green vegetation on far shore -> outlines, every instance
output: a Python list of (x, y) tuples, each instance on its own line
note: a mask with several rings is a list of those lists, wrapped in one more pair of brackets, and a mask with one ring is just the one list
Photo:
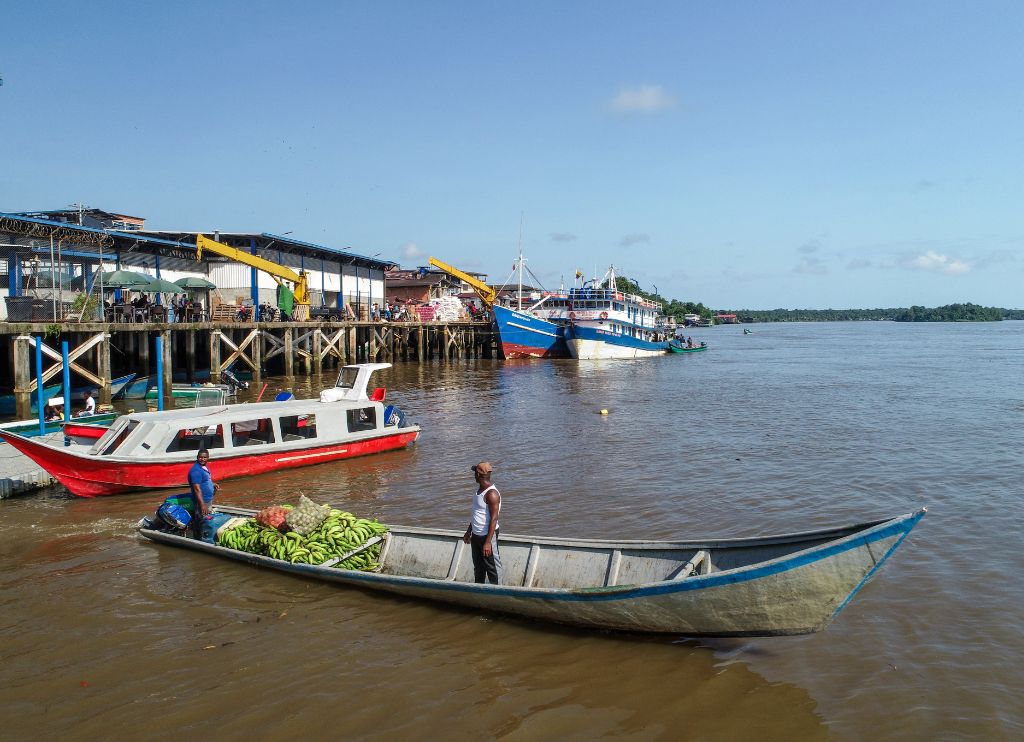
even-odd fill
[(934, 308), (915, 306), (907, 308), (851, 309), (826, 309), (822, 310), (802, 309), (792, 310), (784, 309), (762, 310), (730, 310), (726, 313), (734, 313), (743, 322), (836, 321), (870, 321), (887, 320), (901, 322), (973, 322), (1024, 319), (1024, 310), (984, 307), (970, 303), (946, 305)]
[(781, 309), (764, 310), (726, 309), (714, 310), (698, 302), (682, 302), (674, 299), (669, 300), (657, 294), (642, 290), (635, 280), (624, 277), (616, 277), (616, 290), (638, 295), (663, 305), (664, 313), (682, 324), (684, 315), (690, 313), (699, 315), (704, 318), (711, 318), (718, 314), (735, 314), (740, 322), (879, 321), (883, 320), (903, 322), (946, 322), (1024, 320), (1024, 309), (1008, 309), (982, 306), (970, 303), (952, 304), (934, 308), (919, 306), (903, 308), (851, 309)]

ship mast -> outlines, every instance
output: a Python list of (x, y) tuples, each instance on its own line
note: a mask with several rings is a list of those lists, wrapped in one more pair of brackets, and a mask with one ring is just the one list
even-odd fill
[(521, 218), (519, 234), (518, 249), (518, 281), (517, 304), (517, 309), (522, 312), (522, 298), (523, 276), (523, 262), (524, 260), (522, 251), (523, 216), (521, 212)]

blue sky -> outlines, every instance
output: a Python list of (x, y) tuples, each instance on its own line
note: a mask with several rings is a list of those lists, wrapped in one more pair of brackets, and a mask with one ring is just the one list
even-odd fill
[(146, 217), (149, 228), (290, 232), (297, 238), (418, 265), (430, 254), (499, 282), (508, 276), (520, 240), (532, 271), (551, 289), (578, 270), (603, 273), (608, 264), (668, 297), (735, 309), (926, 306), (960, 302), (1023, 308), (1024, 264), (1024, 4), (1017, 2), (526, 2), (58, 3), (41, 0), (5, 10), (0, 93), (0, 211), (59, 208), (75, 202)]

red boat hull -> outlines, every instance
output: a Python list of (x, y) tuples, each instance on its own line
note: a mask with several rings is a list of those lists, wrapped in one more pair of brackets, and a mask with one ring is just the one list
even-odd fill
[(506, 342), (502, 342), (502, 353), (506, 359), (531, 358), (565, 358), (569, 357), (567, 353), (562, 352), (557, 346), (553, 347), (543, 348)]
[[(188, 472), (194, 462), (191, 458), (183, 462), (112, 461), (103, 457), (77, 454), (13, 434), (0, 432), (0, 437), (31, 458), (76, 496), (89, 497), (112, 495), (139, 490), (187, 487)], [(212, 450), (210, 464), (218, 481), (400, 449), (410, 445), (418, 437), (418, 430), (385, 435), (374, 438), (302, 449), (282, 450), (260, 454), (243, 450), (223, 457), (216, 457), (217, 450)]]

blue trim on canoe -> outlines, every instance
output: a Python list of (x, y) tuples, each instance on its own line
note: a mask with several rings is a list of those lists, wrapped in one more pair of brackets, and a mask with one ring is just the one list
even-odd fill
[[(345, 578), (357, 581), (388, 582), (436, 590), (477, 593), (531, 599), (577, 602), (629, 600), (748, 582), (802, 567), (889, 537), (902, 531), (903, 539), (923, 516), (925, 510), (902, 517), (886, 525), (882, 524), (866, 531), (853, 534), (830, 546), (821, 546), (793, 557), (777, 559), (758, 567), (744, 569), (731, 573), (722, 573), (690, 577), (685, 580), (661, 582), (637, 588), (630, 586), (586, 589), (571, 591), (518, 588), (457, 582), (353, 571), (344, 573)], [(315, 565), (287, 564), (281, 566), (286, 571), (323, 575), (322, 568)], [(857, 589), (867, 581), (870, 573), (861, 582)], [(870, 572), (877, 570), (880, 562)]]
[[(863, 578), (840, 604), (833, 613), (833, 617), (837, 616), (840, 612), (853, 598), (878, 570), (882, 565), (895, 551), (909, 534), (913, 526), (912, 524), (888, 551)], [(917, 516), (914, 525), (921, 518), (922, 513)]]

